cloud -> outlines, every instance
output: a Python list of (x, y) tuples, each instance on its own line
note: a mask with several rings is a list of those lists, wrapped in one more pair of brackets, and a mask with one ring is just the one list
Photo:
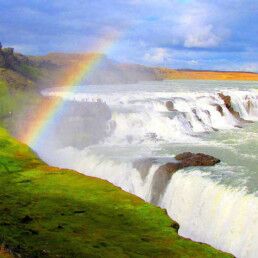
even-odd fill
[(167, 62), (171, 57), (167, 49), (163, 48), (156, 48), (152, 49), (144, 55), (144, 60), (150, 64), (163, 64)]
[[(113, 49), (108, 53), (110, 57), (125, 62), (134, 62), (146, 64), (163, 65), (179, 68), (214, 69), (218, 67), (230, 67), (234, 65), (246, 69), (253, 69), (258, 59), (258, 38), (254, 36), (258, 34), (257, 20), (258, 14), (258, 4), (251, 0), (145, 0), (101, 0), (97, 1), (85, 0), (67, 1), (69, 0), (55, 1), (23, 0), (0, 0), (1, 11), (0, 22), (0, 41), (5, 45), (17, 46), (19, 50), (29, 54), (44, 54), (48, 52), (59, 51), (71, 52), (90, 51), (108, 29), (121, 32), (121, 39), (115, 43)], [(249, 64), (246, 68), (242, 64)]]
[(199, 48), (207, 48), (214, 47), (218, 46), (222, 39), (213, 32), (213, 26), (211, 25), (206, 25), (206, 26), (195, 28), (192, 32), (187, 35), (186, 36), (184, 43), (184, 46), (188, 48), (196, 47)]

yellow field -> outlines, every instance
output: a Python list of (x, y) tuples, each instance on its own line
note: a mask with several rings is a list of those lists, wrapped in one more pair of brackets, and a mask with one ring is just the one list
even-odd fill
[(258, 73), (244, 72), (232, 72), (212, 71), (202, 71), (182, 70), (175, 70), (164, 68), (159, 68), (159, 74), (160, 72), (162, 78), (167, 79), (194, 79), (199, 80), (197, 79), (204, 80), (243, 80), (258, 81)]

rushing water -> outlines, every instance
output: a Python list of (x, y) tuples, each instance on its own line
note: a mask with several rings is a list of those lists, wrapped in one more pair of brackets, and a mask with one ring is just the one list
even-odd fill
[[(85, 174), (105, 179), (129, 192), (137, 195), (147, 201), (152, 201), (157, 205), (167, 209), (169, 215), (180, 224), (179, 234), (197, 241), (205, 242), (219, 249), (232, 253), (238, 257), (258, 257), (258, 163), (257, 159), (258, 149), (258, 122), (242, 124), (231, 114), (218, 94), (220, 92), (231, 97), (234, 110), (240, 113), (241, 118), (254, 121), (258, 121), (258, 82), (190, 81), (165, 81), (163, 82), (140, 83), (135, 85), (93, 86), (79, 87), (75, 93), (67, 95), (64, 91), (57, 88), (47, 90), (42, 94), (50, 96), (60, 96), (68, 100), (83, 101), (90, 101), (100, 99), (108, 105), (112, 112), (112, 119), (114, 127), (112, 133), (99, 143), (79, 150), (74, 145), (59, 149), (47, 144), (36, 149), (43, 159), (53, 165), (75, 169)], [(172, 159), (174, 155), (184, 151), (199, 152), (209, 154), (221, 159), (221, 163), (213, 167), (201, 167), (187, 168), (177, 172), (171, 177), (162, 177), (155, 175), (158, 167)], [(138, 158), (155, 158), (156, 162), (145, 171), (134, 168), (133, 163)], [(168, 100), (173, 102), (175, 111), (169, 111), (165, 104)], [(218, 111), (218, 105), (223, 109)]]

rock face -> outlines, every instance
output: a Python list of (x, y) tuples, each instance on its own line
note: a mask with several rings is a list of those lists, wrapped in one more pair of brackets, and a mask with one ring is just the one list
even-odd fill
[(174, 173), (178, 170), (186, 167), (195, 166), (213, 166), (218, 163), (220, 162), (220, 160), (212, 156), (201, 153), (196, 153), (187, 152), (179, 154), (174, 158), (179, 162), (170, 163), (166, 163), (165, 165), (160, 166), (158, 170), (159, 172), (163, 172), (165, 171), (169, 173)]
[(233, 109), (231, 101), (231, 97), (223, 94), (224, 93), (218, 93), (219, 97), (223, 100), (226, 107), (229, 111), (236, 119), (241, 120), (239, 112), (238, 112)]
[[(195, 166), (212, 166), (220, 162), (220, 160), (212, 156), (201, 153), (197, 153), (185, 152), (175, 156), (176, 162), (170, 162), (160, 166), (155, 172), (152, 180), (150, 202), (157, 205), (164, 194), (168, 184), (169, 184), (171, 178), (175, 172), (186, 167)], [(137, 160), (133, 165), (141, 174), (143, 181), (149, 172), (152, 165), (157, 163), (154, 158), (147, 159)]]
[(218, 163), (220, 162), (220, 160), (212, 156), (201, 153), (199, 153), (195, 154), (190, 152), (187, 152), (180, 154), (175, 157), (176, 160), (180, 161), (180, 168), (192, 166), (213, 166)]
[(7, 68), (15, 70), (18, 70), (18, 67), (22, 64), (27, 64), (29, 63), (29, 59), (21, 54), (19, 54), (15, 53), (13, 48), (2, 48), (2, 44), (0, 42), (0, 68)]

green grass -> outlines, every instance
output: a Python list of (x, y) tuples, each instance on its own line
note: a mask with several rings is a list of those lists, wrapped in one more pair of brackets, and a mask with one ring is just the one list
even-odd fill
[(0, 80), (0, 118), (1, 120), (6, 117), (10, 115), (11, 111), (12, 113), (15, 105), (15, 103), (10, 93), (6, 82)]
[(21, 64), (17, 69), (21, 74), (34, 81), (38, 80), (41, 76), (42, 75), (40, 69), (35, 67), (31, 65), (23, 64)]
[(172, 226), (177, 224), (171, 220), (163, 210), (146, 203), (139, 198), (127, 193), (105, 181), (95, 178), (85, 176), (74, 171), (50, 167), (41, 161), (29, 148), (10, 137), (6, 131), (0, 128), (0, 242), (15, 252), (19, 253), (24, 257), (155, 257), (232, 257), (204, 244), (196, 243), (178, 236), (177, 231)]

